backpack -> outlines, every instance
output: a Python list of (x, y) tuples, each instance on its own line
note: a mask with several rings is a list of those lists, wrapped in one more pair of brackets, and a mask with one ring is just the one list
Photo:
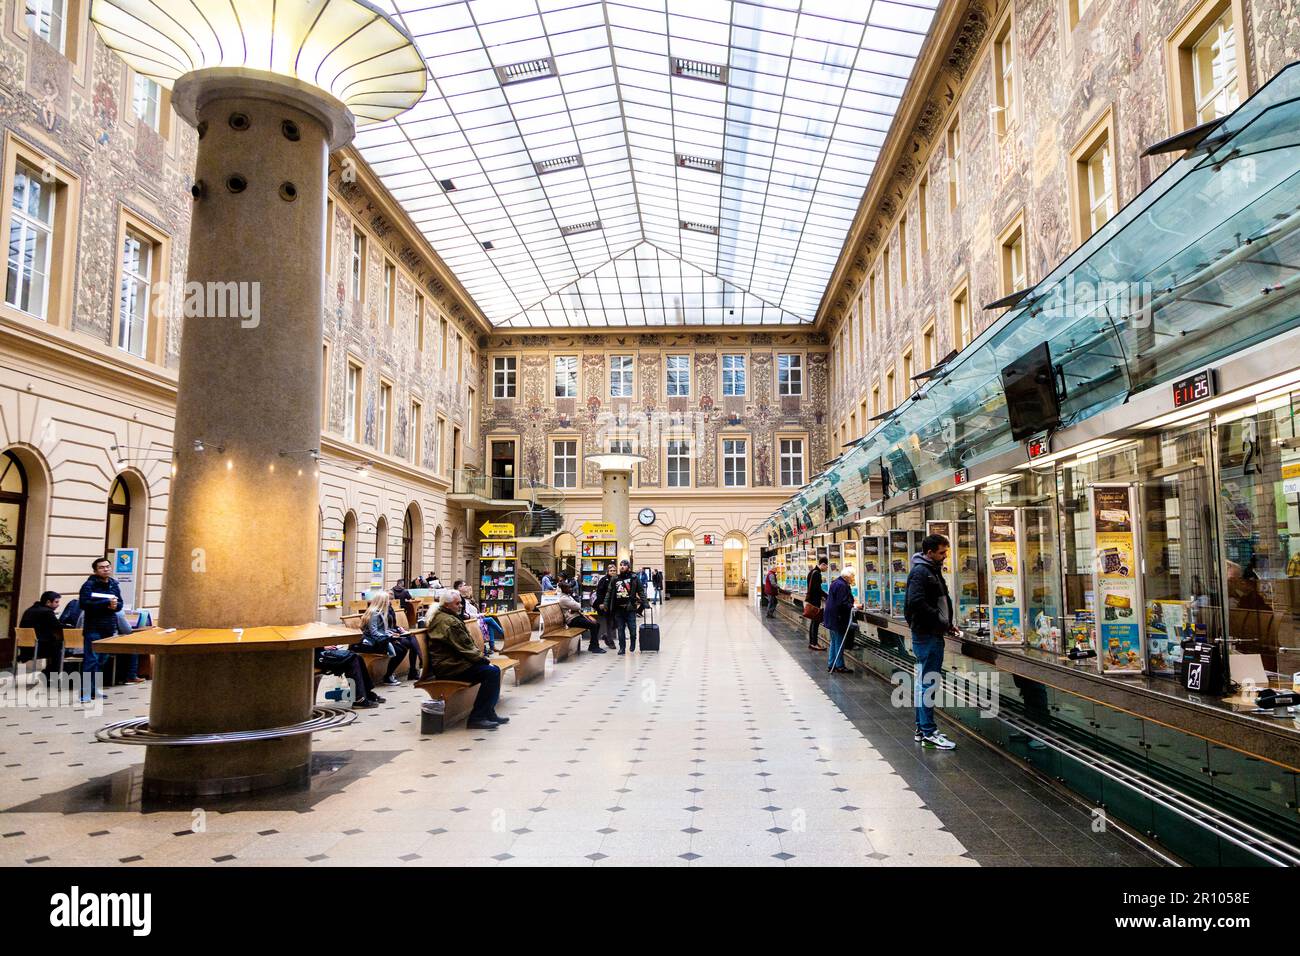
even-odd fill
[(78, 598), (72, 598), (64, 607), (59, 616), (59, 623), (66, 627), (77, 627), (80, 623), (81, 611)]

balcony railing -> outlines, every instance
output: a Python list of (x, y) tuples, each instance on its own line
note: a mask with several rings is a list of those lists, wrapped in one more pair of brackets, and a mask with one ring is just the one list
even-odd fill
[(499, 502), (504, 506), (514, 506), (506, 514), (493, 519), (515, 523), (519, 538), (547, 537), (562, 529), (564, 516), (564, 493), (556, 488), (524, 478), (495, 477), (484, 475), (475, 470), (465, 469), (456, 472), (453, 477), (453, 495), (473, 496), (488, 502)]

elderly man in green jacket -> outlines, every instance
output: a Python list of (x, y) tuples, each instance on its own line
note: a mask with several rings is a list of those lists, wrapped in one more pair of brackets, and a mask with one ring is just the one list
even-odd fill
[(495, 730), (510, 719), (496, 715), (495, 708), (500, 692), (500, 669), (488, 659), (468, 631), (459, 616), (462, 603), (461, 595), (455, 589), (445, 589), (438, 594), (440, 605), (429, 626), (427, 637), (428, 667), (436, 678), (479, 684), (479, 690), (466, 725), (472, 729)]

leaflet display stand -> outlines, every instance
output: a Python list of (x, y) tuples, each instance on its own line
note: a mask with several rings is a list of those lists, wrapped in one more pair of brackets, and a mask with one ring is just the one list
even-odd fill
[(867, 536), (862, 539), (861, 578), (861, 592), (863, 605), (866, 610), (882, 610), (885, 596), (884, 586), (887, 579), (886, 573), (886, 548), (884, 536)]
[(911, 558), (919, 547), (920, 533), (913, 530), (891, 529), (888, 534), (888, 547), (889, 614), (900, 619), (904, 616), (907, 582), (910, 571)]
[(1141, 524), (1137, 519), (1136, 487), (1127, 484), (1103, 485), (1091, 485), (1091, 512), (1095, 536), (1093, 580), (1099, 666), (1103, 673), (1142, 673), (1146, 664), (1144, 607), (1141, 577), (1137, 563), (1142, 552), (1140, 540)]
[(515, 609), (516, 602), (517, 541), (513, 539), (492, 538), (480, 540), (480, 612), (486, 614), (504, 613)]
[(611, 562), (617, 562), (617, 542), (615, 538), (597, 537), (583, 537), (580, 547), (581, 602), (584, 608), (591, 608), (594, 604), (597, 584), (604, 573), (605, 566)]

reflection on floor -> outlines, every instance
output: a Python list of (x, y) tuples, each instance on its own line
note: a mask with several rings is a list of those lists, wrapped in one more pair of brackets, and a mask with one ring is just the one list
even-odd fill
[(911, 717), (889, 706), (889, 687), (867, 677), (828, 677), (792, 626), (760, 619), (745, 600), (702, 599), (668, 601), (662, 612), (662, 653), (571, 657), (534, 684), (508, 688), (500, 711), (514, 720), (496, 732), (455, 731), (429, 738), (419, 735), (418, 693), (409, 685), (387, 691), (388, 705), (362, 714), (354, 725), (319, 736), (311, 789), (191, 807), (159, 809), (138, 804), (140, 748), (96, 744), (92, 732), (103, 723), (145, 713), (149, 685), (114, 689), (101, 717), (86, 718), (70, 710), (9, 710), (0, 717), (0, 864), (288, 865), (919, 865), (1151, 863), (1114, 833), (1092, 834), (1088, 816), (997, 755), (969, 742), (952, 753), (917, 752), (911, 741)]

